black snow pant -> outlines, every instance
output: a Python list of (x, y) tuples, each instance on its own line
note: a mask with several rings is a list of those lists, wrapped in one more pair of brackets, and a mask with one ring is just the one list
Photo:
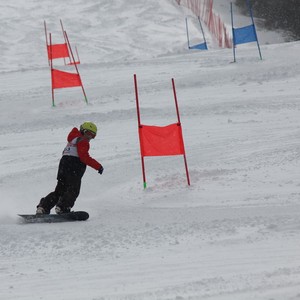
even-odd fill
[(86, 169), (86, 165), (82, 163), (78, 157), (70, 156), (63, 156), (60, 161), (58, 170), (57, 179), (57, 184), (55, 190), (40, 200), (38, 207), (44, 207), (45, 213), (49, 214), (51, 209), (56, 205), (60, 207), (63, 211), (67, 211), (74, 206), (76, 200), (79, 195), (80, 191), (81, 183), (82, 176), (84, 175)]

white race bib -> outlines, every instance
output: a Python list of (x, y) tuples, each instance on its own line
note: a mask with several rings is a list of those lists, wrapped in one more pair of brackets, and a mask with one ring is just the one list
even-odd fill
[(79, 157), (77, 149), (77, 146), (78, 138), (73, 139), (70, 143), (69, 141), (67, 145), (64, 149), (62, 155), (65, 156), (72, 156)]

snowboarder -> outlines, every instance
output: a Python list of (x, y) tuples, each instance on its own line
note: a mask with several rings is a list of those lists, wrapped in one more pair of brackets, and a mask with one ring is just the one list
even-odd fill
[(97, 133), (97, 128), (95, 124), (91, 122), (84, 122), (80, 127), (80, 131), (75, 127), (72, 129), (67, 138), (68, 143), (63, 151), (58, 170), (57, 179), (57, 184), (55, 190), (40, 200), (40, 202), (37, 207), (36, 214), (50, 214), (50, 210), (55, 206), (55, 212), (58, 214), (70, 212), (80, 192), (81, 180), (85, 172), (87, 165), (97, 170), (99, 174), (102, 174), (104, 169), (103, 166), (89, 155), (89, 150), (90, 146), (89, 143), (91, 139), (94, 139)]

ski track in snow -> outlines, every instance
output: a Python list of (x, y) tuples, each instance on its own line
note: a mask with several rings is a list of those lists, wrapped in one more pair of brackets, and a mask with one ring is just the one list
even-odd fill
[[(29, 0), (25, 4), (19, 0), (7, 3), (0, 0), (0, 45), (2, 56), (0, 62), (0, 135), (2, 139), (0, 162), (1, 211), (0, 218), (0, 300), (33, 299), (54, 300), (205, 300), (295, 300), (300, 299), (299, 136), (299, 87), (300, 75), (299, 42), (267, 45), (262, 45), (263, 61), (259, 61), (255, 45), (245, 45), (237, 48), (237, 63), (232, 63), (232, 50), (216, 49), (212, 37), (207, 33), (210, 50), (205, 52), (187, 51), (184, 18), (189, 12), (172, 1), (102, 1), (98, 3), (78, 0), (70, 2)], [(34, 212), (39, 199), (54, 188), (58, 162), (69, 130), (86, 120), (94, 121), (99, 127), (99, 135), (91, 144), (90, 154), (104, 164), (105, 172), (101, 176), (88, 167), (82, 183), (82, 190), (74, 209), (89, 211), (89, 221), (60, 224), (22, 224), (16, 214)], [(177, 121), (170, 78), (175, 80), (192, 186), (187, 187), (182, 157), (145, 158), (148, 188), (143, 191), (142, 182), (133, 79), (133, 74), (137, 74), (142, 120), (144, 124), (166, 125)], [(76, 41), (82, 61), (79, 68), (89, 101), (88, 106), (84, 103), (81, 90), (76, 88), (56, 91), (56, 108), (51, 107), (50, 80), (45, 53), (43, 19), (47, 21), (48, 29), (60, 37), (59, 18), (63, 19), (71, 41)], [(222, 1), (215, 1), (219, 8), (228, 13)], [(198, 33), (198, 29), (191, 20), (191, 33)]]

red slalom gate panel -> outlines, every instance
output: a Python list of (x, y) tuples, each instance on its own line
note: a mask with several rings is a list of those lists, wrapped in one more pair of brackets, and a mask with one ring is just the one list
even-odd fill
[(176, 123), (164, 127), (143, 125), (139, 126), (139, 135), (141, 147), (141, 151), (143, 156), (167, 156), (184, 154), (184, 148), (183, 141), (182, 132), (180, 124)]
[(177, 115), (177, 123), (172, 124), (165, 126), (159, 126), (143, 125), (141, 121), (138, 92), (137, 79), (136, 74), (134, 74), (134, 83), (136, 99), (136, 103), (138, 123), (140, 146), (142, 168), (143, 178), (143, 184), (145, 189), (147, 185), (146, 180), (146, 175), (144, 157), (149, 156), (162, 156), (183, 155), (188, 185), (190, 185), (190, 180), (185, 151), (180, 118), (177, 98), (174, 79), (172, 77), (172, 85)]
[(87, 97), (83, 86), (77, 65), (72, 50), (70, 46), (70, 43), (66, 32), (64, 32), (64, 34), (68, 47), (70, 50), (70, 52), (72, 60), (71, 62), (74, 67), (76, 71), (76, 73), (72, 73), (59, 70), (53, 68), (53, 57), (52, 59), (53, 51), (53, 47), (52, 42), (51, 33), (49, 34), (50, 46), (49, 45), (50, 53), (50, 64), (51, 72), (52, 94), (52, 105), (55, 106), (54, 95), (54, 89), (56, 89), (74, 87), (80, 86), (82, 89), (83, 95), (84, 93), (85, 102), (88, 103)]
[(66, 88), (71, 87), (82, 86), (81, 80), (79, 74), (75, 73), (71, 73), (62, 71), (56, 69), (52, 69), (52, 87), (53, 89)]
[[(51, 58), (54, 59), (70, 57), (68, 47), (66, 43), (62, 43), (64, 44), (57, 44), (51, 45), (52, 49), (51, 49), (50, 50), (50, 45), (47, 46), (48, 56), (49, 61)], [(52, 50), (52, 54), (51, 56), (51, 51)]]

